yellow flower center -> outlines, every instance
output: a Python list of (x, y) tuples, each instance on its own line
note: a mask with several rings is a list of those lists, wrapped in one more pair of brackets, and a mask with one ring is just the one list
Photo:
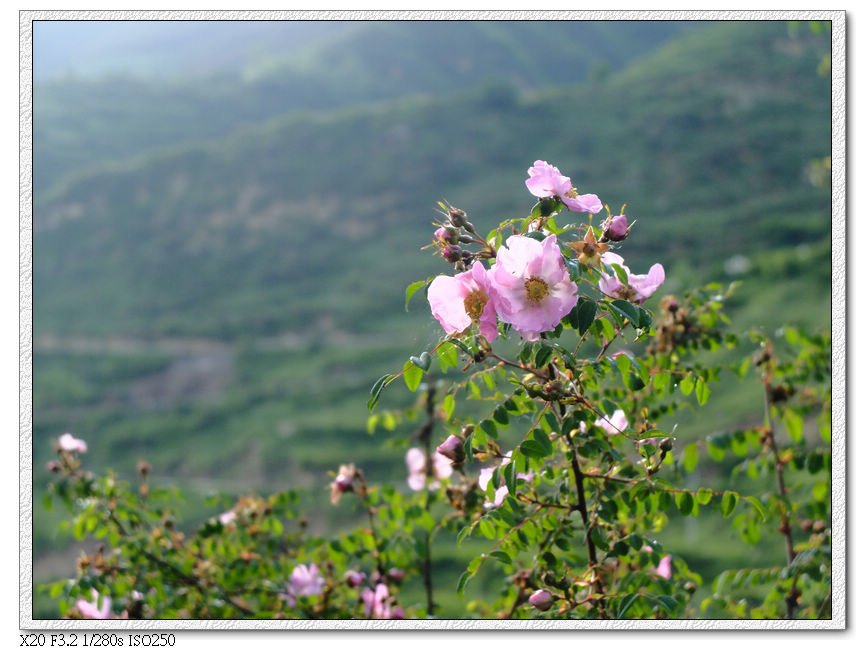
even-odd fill
[(549, 287), (545, 281), (537, 277), (533, 277), (526, 280), (524, 285), (526, 291), (526, 295), (529, 301), (536, 304), (540, 304), (549, 294)]
[(464, 299), (464, 306), (466, 313), (471, 319), (474, 322), (478, 322), (488, 301), (488, 297), (482, 290), (475, 290), (468, 294)]

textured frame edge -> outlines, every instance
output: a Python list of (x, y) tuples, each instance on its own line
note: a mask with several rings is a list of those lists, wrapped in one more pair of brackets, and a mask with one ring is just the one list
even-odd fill
[[(19, 627), (28, 630), (343, 630), (805, 630), (846, 630), (847, 549), (846, 472), (846, 15), (844, 11), (719, 10), (669, 11), (639, 10), (599, 11), (346, 11), (225, 11), (159, 11), (155, 10), (43, 11), (19, 11), (19, 473)], [(831, 170), (832, 186), (832, 278), (831, 285), (832, 429), (832, 619), (811, 621), (689, 620), (647, 621), (560, 621), (428, 620), (406, 621), (268, 621), (222, 620), (86, 621), (33, 619), (33, 561), (32, 548), (33, 482), (32, 423), (32, 257), (33, 253), (32, 168), (33, 138), (32, 21), (40, 20), (473, 20), (496, 19), (521, 20), (831, 20), (832, 84), (831, 88), (832, 120)]]

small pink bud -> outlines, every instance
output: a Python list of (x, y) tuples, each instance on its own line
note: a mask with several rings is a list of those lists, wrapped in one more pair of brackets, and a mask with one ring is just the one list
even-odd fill
[(436, 448), (437, 452), (442, 455), (457, 463), (461, 461), (463, 457), (463, 441), (458, 437), (454, 435), (449, 435), (447, 439)]
[(346, 581), (349, 586), (353, 587), (357, 587), (363, 583), (366, 577), (364, 573), (358, 571), (352, 570), (348, 570), (344, 576)]
[(353, 491), (353, 483), (356, 476), (357, 472), (353, 464), (340, 466), (338, 474), (331, 483), (331, 504), (338, 505), (341, 495), (347, 492)]
[(457, 242), (457, 236), (456, 231), (452, 228), (440, 227), (434, 232), (434, 237), (437, 242), (442, 245), (453, 244)]
[(393, 568), (388, 571), (388, 577), (392, 580), (398, 582), (404, 580), (405, 574), (403, 570), (397, 568)]
[(668, 555), (663, 556), (658, 565), (654, 570), (654, 573), (660, 577), (669, 580), (672, 576), (672, 557)]
[(537, 590), (528, 599), (529, 603), (539, 610), (544, 611), (548, 610), (552, 605), (553, 601), (552, 595), (547, 590)]
[(605, 238), (611, 241), (621, 241), (627, 238), (628, 234), (628, 223), (625, 215), (618, 215), (610, 218), (604, 225), (604, 232)]

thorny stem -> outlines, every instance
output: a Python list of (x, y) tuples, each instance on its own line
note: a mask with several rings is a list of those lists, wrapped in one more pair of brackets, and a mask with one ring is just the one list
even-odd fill
[[(767, 366), (763, 376), (764, 392), (764, 418), (766, 437), (775, 465), (776, 486), (777, 492), (782, 503), (780, 510), (781, 525), (779, 530), (784, 537), (787, 563), (788, 568), (792, 565), (796, 556), (788, 511), (789, 506), (784, 476), (784, 464), (780, 457), (775, 437), (775, 432), (771, 414), (771, 373)], [(794, 574), (788, 595), (785, 599), (788, 620), (794, 619), (797, 600), (797, 580)]]
[[(600, 575), (600, 567), (595, 546), (591, 536), (592, 523), (590, 523), (584, 483), (584, 475), (580, 468), (576, 446), (571, 436), (563, 432), (564, 437), (568, 441), (572, 454), (570, 461), (574, 477), (578, 500), (577, 509), (580, 513), (584, 527), (586, 543), (590, 566), (592, 570), (592, 586), (597, 589), (598, 593), (603, 594), (604, 590)], [(607, 617), (603, 607), (603, 603), (599, 601), (599, 613), (603, 619)], [(564, 418), (564, 406), (560, 404), (560, 420)]]

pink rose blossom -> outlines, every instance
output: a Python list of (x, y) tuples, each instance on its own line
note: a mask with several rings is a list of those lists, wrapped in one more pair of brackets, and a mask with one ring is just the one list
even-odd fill
[(555, 235), (550, 235), (541, 242), (526, 236), (515, 235), (508, 238), (506, 245), (499, 248), (496, 261), (490, 271), (497, 298), (497, 310), (501, 320), (512, 325), (524, 339), (531, 341), (538, 340), (540, 333), (553, 330), (577, 303), (578, 288), (569, 276)]
[(529, 603), (539, 610), (544, 611), (548, 610), (552, 605), (553, 601), (552, 595), (547, 590), (537, 590), (528, 599)]
[(286, 591), (282, 595), (287, 602), (289, 606), (294, 606), (296, 602), (296, 597), (309, 596), (315, 596), (321, 593), (325, 584), (324, 578), (320, 576), (319, 568), (313, 562), (308, 565), (301, 564), (294, 568), (290, 577)]
[[(426, 455), (420, 448), (410, 448), (406, 454), (406, 462), (408, 473), (407, 481), (410, 488), (415, 491), (419, 491), (423, 489), (427, 481)], [(434, 453), (431, 459), (432, 465), (432, 474), (435, 479), (445, 479), (451, 476), (453, 469), (451, 459), (439, 453)], [(429, 489), (437, 489), (441, 484), (436, 480), (432, 480), (429, 484)]]
[(610, 418), (604, 417), (599, 418), (594, 424), (605, 430), (608, 434), (613, 435), (621, 433), (628, 427), (628, 420), (623, 410), (617, 409)]
[(660, 561), (657, 567), (653, 570), (655, 574), (662, 578), (669, 580), (672, 576), (672, 559), (671, 555), (664, 555)]
[(361, 598), (364, 604), (364, 613), (367, 618), (383, 620), (390, 619), (395, 620), (404, 618), (404, 613), (401, 607), (392, 607), (390, 601), (390, 597), (387, 585), (379, 583), (374, 590), (369, 588), (364, 589), (361, 593)]
[(525, 182), (531, 194), (539, 198), (558, 197), (571, 211), (580, 212), (588, 212), (595, 214), (601, 210), (603, 206), (596, 194), (578, 194), (572, 185), (570, 178), (562, 175), (557, 167), (551, 165), (544, 161), (536, 160), (532, 168), (528, 169), (529, 178)]
[(475, 261), (470, 270), (453, 276), (437, 276), (429, 286), (428, 297), (432, 313), (448, 334), (457, 334), (466, 330), (474, 323), (478, 323), (481, 334), (489, 341), (493, 341), (498, 335), (496, 315), (496, 301), (495, 288), (491, 282), (489, 273), (480, 261)]
[(658, 263), (654, 264), (646, 275), (632, 274), (628, 267), (623, 264), (624, 261), (622, 257), (614, 253), (607, 252), (602, 255), (602, 262), (606, 264), (618, 264), (625, 270), (628, 280), (627, 285), (623, 285), (616, 275), (603, 274), (598, 285), (601, 291), (611, 297), (627, 300), (640, 304), (644, 302), (665, 282), (665, 274), (663, 266)]
[(69, 433), (65, 433), (58, 438), (58, 443), (61, 450), (68, 452), (75, 452), (82, 453), (87, 452), (87, 445), (85, 441), (74, 437)]
[(81, 616), (88, 619), (103, 620), (111, 618), (111, 598), (107, 596), (102, 597), (102, 607), (98, 606), (100, 595), (96, 590), (92, 590), (92, 601), (88, 601), (83, 599), (77, 601), (76, 606)]

